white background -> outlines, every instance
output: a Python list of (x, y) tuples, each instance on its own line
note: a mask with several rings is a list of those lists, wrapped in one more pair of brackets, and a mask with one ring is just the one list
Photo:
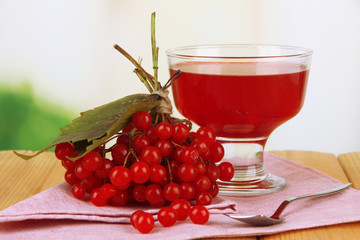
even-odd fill
[(179, 1), (163, 0), (117, 0), (110, 1), (100, 0), (23, 1), (17, 0), (0, 0), (0, 79), (14, 84), (25, 79), (31, 82), (37, 94), (76, 111), (81, 111), (98, 106), (132, 93), (147, 91), (132, 72), (133, 66), (111, 47), (116, 42), (136, 58), (143, 57), (143, 67), (151, 71), (150, 25), (151, 12), (156, 11), (157, 15), (156, 22), (157, 42), (160, 49), (160, 78), (163, 83), (168, 79), (166, 49), (183, 45), (215, 43), (252, 43), (293, 45), (311, 48), (314, 52), (305, 104), (300, 114), (277, 129), (268, 140), (267, 150), (311, 150), (338, 154), (343, 152), (360, 151), (360, 0), (354, 0), (183, 0)]

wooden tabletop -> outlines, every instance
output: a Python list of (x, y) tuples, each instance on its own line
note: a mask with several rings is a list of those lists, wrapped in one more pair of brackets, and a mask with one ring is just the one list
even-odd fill
[[(17, 157), (10, 151), (0, 151), (0, 210), (4, 209), (16, 203), (47, 189), (63, 181), (65, 171), (60, 162), (55, 158), (53, 153), (47, 152), (29, 161), (23, 160)], [(360, 152), (341, 154), (337, 156), (327, 153), (300, 151), (273, 151), (273, 153), (294, 161), (298, 163), (312, 167), (345, 183), (352, 182), (354, 188), (360, 189)], [(279, 239), (283, 240), (290, 239), (319, 239), (323, 240), (330, 239), (360, 239), (360, 222), (343, 224), (326, 227), (292, 231), (266, 236), (239, 238), (232, 239), (241, 239), (252, 240), (259, 239), (272, 240)]]

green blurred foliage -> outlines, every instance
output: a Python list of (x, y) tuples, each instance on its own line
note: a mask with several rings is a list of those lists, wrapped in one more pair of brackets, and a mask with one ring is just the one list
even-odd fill
[(31, 86), (27, 81), (17, 86), (11, 86), (0, 83), (0, 150), (8, 150), (12, 149), (23, 150), (32, 150), (36, 151), (42, 149), (50, 144), (62, 132), (58, 129), (70, 123), (71, 121), (76, 115), (60, 105), (51, 103), (51, 101), (35, 96)]

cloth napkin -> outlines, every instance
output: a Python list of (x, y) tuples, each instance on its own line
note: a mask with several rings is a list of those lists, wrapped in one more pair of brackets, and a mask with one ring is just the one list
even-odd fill
[[(228, 237), (265, 235), (292, 230), (317, 227), (342, 223), (360, 221), (360, 191), (350, 188), (340, 193), (326, 197), (312, 198), (295, 201), (288, 206), (282, 215), (287, 220), (281, 224), (264, 227), (255, 227), (229, 218), (220, 213), (235, 213), (241, 215), (247, 215), (258, 214), (271, 215), (282, 201), (290, 197), (321, 191), (340, 185), (340, 182), (316, 170), (293, 162), (273, 154), (265, 153), (265, 162), (267, 169), (274, 174), (284, 177), (287, 181), (287, 186), (282, 190), (278, 192), (260, 196), (242, 197), (229, 197), (225, 196), (217, 197), (213, 204), (208, 207), (211, 213), (208, 223), (204, 225), (197, 225), (188, 220), (178, 222), (173, 226), (168, 228), (162, 227), (157, 221), (153, 230), (150, 234), (139, 234), (129, 223), (129, 216), (139, 206), (115, 207), (96, 207), (87, 202), (76, 200), (71, 195), (70, 188), (63, 183), (8, 208), (0, 212), (0, 239), (17, 239), (21, 238), (32, 239), (158, 239), (162, 238), (171, 239), (190, 239), (204, 237)], [(156, 214), (158, 209), (143, 208), (151, 213)]]

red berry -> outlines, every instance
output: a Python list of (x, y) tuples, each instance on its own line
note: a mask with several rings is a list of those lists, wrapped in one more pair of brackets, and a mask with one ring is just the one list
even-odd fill
[(212, 182), (213, 182), (217, 180), (218, 178), (219, 180), (220, 172), (217, 166), (216, 165), (211, 163), (206, 166), (206, 177), (207, 175)]
[(131, 173), (129, 169), (125, 167), (121, 166), (116, 166), (111, 170), (110, 175), (109, 177), (112, 184), (116, 187), (121, 190), (125, 190), (126, 189), (130, 186), (131, 182)]
[(84, 156), (82, 162), (83, 160), (83, 165), (86, 170), (93, 172), (100, 168), (102, 162), (102, 158), (100, 154), (97, 152), (93, 151), (91, 152), (90, 152)]
[(174, 133), (172, 137), (172, 138), (177, 144), (181, 144), (188, 138), (190, 131), (188, 127), (185, 124), (181, 123), (176, 123), (178, 124), (174, 124)]
[(208, 145), (207, 141), (199, 139), (194, 139), (196, 140), (192, 141), (191, 146), (195, 147), (198, 152), (199, 152), (200, 156), (205, 160), (208, 155), (210, 150), (209, 143)]
[(145, 197), (146, 189), (147, 187), (144, 185), (136, 185), (133, 189), (131, 193), (133, 198), (134, 198), (135, 201), (140, 202), (145, 202), (146, 200), (146, 195)]
[(74, 149), (73, 145), (68, 142), (63, 142), (65, 143), (60, 143), (56, 145), (55, 152), (55, 156), (60, 160), (64, 160), (69, 159), (66, 157), (75, 157), (74, 154)]
[(91, 192), (90, 199), (92, 203), (96, 206), (102, 206), (106, 204), (108, 200), (108, 198), (104, 195), (102, 190), (100, 188), (96, 188)]
[(125, 190), (117, 190), (116, 194), (111, 198), (109, 199), (109, 203), (114, 206), (122, 206), (126, 204), (128, 202), (129, 196), (128, 192)]
[(160, 139), (156, 141), (154, 145), (156, 147), (159, 149), (162, 157), (166, 157), (170, 156), (173, 150), (173, 145), (169, 140), (165, 139)]
[(160, 210), (158, 214), (158, 221), (165, 227), (169, 227), (175, 224), (177, 220), (177, 212), (172, 208), (170, 207), (166, 207), (161, 209)]
[(147, 129), (151, 126), (152, 120), (152, 119), (151, 115), (147, 112), (141, 111), (139, 111), (135, 113), (132, 118), (132, 122), (137, 129), (141, 131)]
[(158, 184), (162, 182), (166, 176), (167, 173), (165, 167), (164, 167), (161, 165), (154, 165), (150, 167), (150, 181), (152, 181), (154, 183), (158, 183)]
[(200, 176), (205, 174), (206, 170), (206, 166), (204, 162), (202, 161), (198, 161), (194, 163), (195, 168), (197, 173), (197, 176)]
[(212, 202), (212, 195), (208, 192), (201, 192), (196, 195), (196, 203), (200, 205), (210, 205)]
[(67, 183), (72, 186), (75, 184), (80, 182), (81, 181), (75, 174), (73, 170), (67, 170), (65, 173), (64, 178)]
[(141, 210), (136, 210), (138, 211), (133, 212), (130, 218), (130, 222), (134, 228), (137, 228), (136, 224), (137, 222), (137, 220), (141, 213), (145, 212)]
[(139, 135), (135, 135), (133, 139), (132, 138), (131, 146), (136, 153), (141, 153), (142, 150), (146, 147), (150, 145), (150, 142), (149, 138), (141, 134), (137, 134)]
[(74, 171), (75, 175), (80, 179), (84, 179), (89, 177), (92, 173), (84, 168), (84, 167), (81, 161), (75, 166)]
[(144, 131), (144, 135), (150, 140), (150, 144), (152, 145), (156, 144), (154, 143), (158, 140), (158, 136), (157, 138), (155, 127), (151, 127), (149, 128)]
[(100, 179), (95, 177), (94, 175), (90, 175), (88, 178), (84, 179), (83, 179), (81, 183), (82, 183), (84, 187), (85, 186), (88, 192), (91, 193), (92, 190), (96, 188), (99, 188), (101, 185), (102, 184)]
[(136, 183), (141, 184), (147, 182), (150, 176), (150, 170), (148, 164), (147, 164), (144, 162), (137, 162), (133, 164), (132, 165), (130, 169), (132, 181)]
[(122, 131), (123, 133), (127, 133), (134, 129), (135, 127), (133, 123), (131, 122), (130, 124), (125, 127)]
[(75, 198), (79, 199), (83, 199), (83, 196), (84, 198), (86, 192), (86, 188), (81, 185), (80, 183), (77, 183), (72, 186), (72, 193)]
[(120, 134), (117, 139), (116, 143), (118, 144), (122, 144), (126, 146), (129, 146), (130, 140), (129, 134), (123, 133), (124, 134)]
[(119, 165), (123, 165), (126, 157), (129, 155), (129, 149), (126, 145), (120, 144), (116, 144), (112, 150), (111, 151), (111, 155), (113, 159), (113, 161)]
[(193, 207), (192, 207), (189, 215), (192, 222), (196, 224), (204, 224), (208, 221), (209, 217), (209, 213), (207, 209), (203, 206), (201, 205), (197, 205)]
[(189, 215), (191, 207), (191, 205), (187, 200), (183, 199), (180, 199), (173, 201), (170, 206), (172, 208), (177, 211), (177, 220), (179, 220), (181, 221), (186, 219)]
[(221, 161), (224, 156), (225, 150), (224, 152), (224, 147), (219, 143), (218, 142), (214, 142), (211, 146), (210, 144), (210, 151), (209, 156), (208, 158), (211, 162), (216, 163), (220, 161)]
[(153, 216), (149, 213), (145, 212), (140, 212), (138, 217), (136, 218), (135, 225), (138, 231), (142, 233), (150, 233), (154, 226), (154, 220)]
[(222, 181), (229, 181), (233, 178), (234, 174), (234, 168), (232, 164), (228, 162), (222, 162), (218, 167), (220, 174), (219, 179)]
[(171, 182), (164, 186), (163, 191), (163, 196), (166, 200), (171, 201), (173, 201), (179, 199), (181, 195), (181, 187), (176, 183)]
[(103, 159), (100, 167), (94, 173), (97, 178), (103, 179), (109, 177), (110, 172), (112, 169), (114, 165), (113, 162), (108, 159), (104, 158), (106, 159)]
[(147, 146), (143, 148), (141, 152), (140, 160), (146, 163), (150, 166), (160, 164), (161, 159), (161, 155), (160, 151), (157, 147), (151, 146)]
[(189, 146), (184, 149), (181, 154), (181, 161), (185, 163), (193, 163), (199, 158), (199, 154), (195, 147)]
[(205, 126), (201, 126), (196, 132), (196, 137), (197, 139), (204, 140), (211, 144), (211, 143), (215, 142), (216, 136), (214, 132), (211, 128)]
[(106, 198), (110, 198), (114, 197), (117, 193), (118, 191), (116, 187), (113, 185), (108, 183), (103, 185), (100, 188)]
[(214, 198), (218, 195), (219, 191), (219, 187), (217, 183), (218, 182), (213, 182), (211, 185), (209, 190), (207, 191), (211, 194), (212, 198)]
[(168, 139), (173, 136), (174, 130), (173, 126), (170, 123), (166, 122), (162, 122), (157, 125), (155, 131), (156, 129), (156, 135), (161, 139)]
[(148, 186), (147, 186), (145, 194), (146, 200), (151, 204), (157, 203), (162, 201), (163, 197), (163, 195), (161, 187), (157, 184), (152, 184)]
[(196, 190), (195, 186), (191, 183), (187, 182), (184, 182), (180, 184), (181, 189), (181, 198), (188, 200), (191, 200), (195, 198), (196, 194)]
[(190, 163), (183, 163), (185, 164), (181, 164), (177, 169), (177, 175), (180, 180), (184, 182), (192, 182), (197, 176), (196, 168), (195, 168), (194, 164)]
[(209, 190), (211, 185), (211, 181), (207, 176), (203, 175), (204, 176), (200, 176), (196, 178), (193, 182), (194, 185), (198, 192), (208, 191)]

